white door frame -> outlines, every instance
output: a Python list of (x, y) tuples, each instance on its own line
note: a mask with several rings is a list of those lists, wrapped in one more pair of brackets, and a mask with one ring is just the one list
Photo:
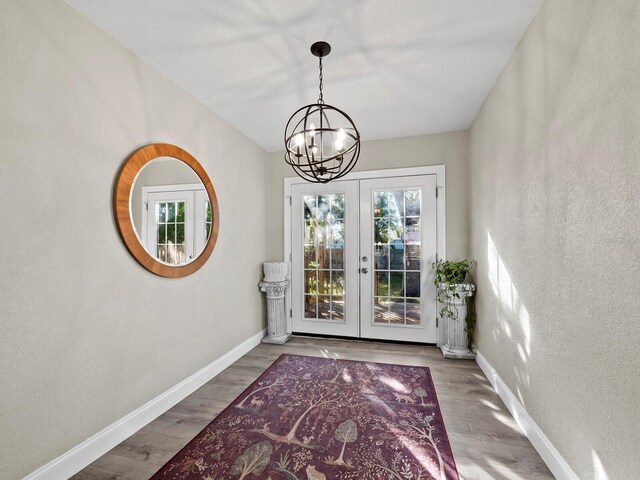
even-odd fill
[(196, 258), (201, 252), (206, 244), (207, 239), (201, 240), (204, 238), (205, 226), (195, 222), (195, 218), (202, 215), (204, 211), (202, 206), (197, 203), (209, 197), (202, 182), (193, 184), (179, 184), (144, 186), (141, 189), (141, 201), (140, 206), (142, 223), (141, 242), (147, 252), (153, 255), (149, 249), (148, 240), (148, 223), (152, 217), (150, 215), (148, 211), (149, 196), (158, 193), (174, 194), (187, 192), (190, 196), (191, 208), (185, 212), (189, 219), (185, 224), (194, 224), (194, 231), (185, 230), (185, 242), (187, 246), (187, 257), (191, 259)]
[[(142, 186), (141, 191), (141, 202), (138, 207), (141, 213), (140, 217), (142, 220), (141, 224), (146, 226), (148, 221), (147, 215), (148, 215), (147, 201), (149, 193), (166, 192), (196, 191), (200, 190), (204, 190), (204, 186), (200, 183), (194, 184), (176, 184), (164, 185)], [(141, 237), (142, 243), (146, 249), (147, 235), (146, 228), (142, 228), (142, 233)], [(132, 224), (133, 222), (133, 218), (131, 218)]]
[[(336, 181), (358, 180), (421, 175), (436, 175), (436, 182), (437, 196), (436, 201), (437, 259), (446, 259), (446, 194), (445, 165), (416, 167), (363, 171), (352, 172)], [(292, 196), (291, 187), (296, 184), (308, 183), (298, 176), (284, 178), (284, 258), (288, 265), (288, 277), (291, 281), (292, 239)], [(292, 304), (291, 287), (286, 292), (285, 301), (287, 316), (287, 331), (291, 334)], [(437, 336), (440, 340), (440, 324)]]

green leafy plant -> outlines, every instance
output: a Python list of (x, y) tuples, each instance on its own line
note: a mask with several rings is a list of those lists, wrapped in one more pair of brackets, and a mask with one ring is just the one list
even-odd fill
[[(434, 283), (437, 288), (437, 298), (442, 306), (440, 313), (441, 319), (450, 318), (453, 320), (458, 320), (458, 308), (449, 300), (452, 298), (460, 298), (459, 287), (460, 284), (473, 283), (473, 279), (470, 271), (476, 267), (476, 261), (464, 259), (458, 262), (454, 262), (446, 260), (439, 260), (431, 265), (435, 271), (435, 276)], [(467, 314), (465, 320), (465, 332), (466, 330), (469, 346), (471, 343), (475, 329), (476, 317), (475, 311), (474, 296), (466, 296)]]

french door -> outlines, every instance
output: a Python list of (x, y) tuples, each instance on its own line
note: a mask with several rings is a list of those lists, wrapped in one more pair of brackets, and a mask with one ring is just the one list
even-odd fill
[(166, 264), (175, 265), (183, 265), (189, 263), (201, 253), (207, 242), (211, 227), (211, 209), (207, 193), (202, 185), (184, 185), (142, 187), (142, 221), (145, 225), (142, 229), (142, 243), (149, 254)]
[(437, 339), (436, 324), (436, 295), (431, 264), (435, 261), (437, 248), (436, 175), (418, 175), (414, 176), (338, 181), (323, 185), (311, 184), (296, 184), (291, 187), (291, 252), (292, 269), (291, 304), (292, 328), (294, 332), (378, 339), (435, 343)]

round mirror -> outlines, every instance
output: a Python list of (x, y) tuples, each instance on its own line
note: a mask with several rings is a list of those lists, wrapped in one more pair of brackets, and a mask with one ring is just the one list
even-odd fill
[(193, 273), (205, 263), (214, 248), (218, 231), (218, 211), (217, 200), (210, 180), (203, 168), (188, 152), (170, 144), (152, 144), (141, 148), (132, 154), (123, 166), (116, 182), (114, 198), (115, 215), (121, 237), (130, 252), (141, 265), (155, 274), (166, 277), (181, 277)]

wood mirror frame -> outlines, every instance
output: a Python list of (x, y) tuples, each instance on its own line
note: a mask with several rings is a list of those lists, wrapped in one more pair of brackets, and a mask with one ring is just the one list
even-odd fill
[[(115, 182), (113, 201), (114, 214), (118, 230), (121, 238), (128, 250), (139, 264), (151, 272), (162, 277), (175, 278), (183, 277), (192, 274), (203, 266), (210, 256), (216, 244), (219, 228), (219, 214), (217, 198), (211, 180), (199, 162), (190, 154), (184, 150), (174, 145), (162, 143), (156, 143), (144, 146), (132, 153), (122, 166)], [(161, 262), (148, 253), (137, 237), (132, 221), (130, 209), (130, 199), (132, 187), (138, 174), (146, 164), (159, 157), (170, 157), (180, 160), (192, 169), (202, 181), (209, 198), (212, 216), (212, 223), (209, 237), (203, 250), (193, 261), (185, 265), (173, 266)]]

